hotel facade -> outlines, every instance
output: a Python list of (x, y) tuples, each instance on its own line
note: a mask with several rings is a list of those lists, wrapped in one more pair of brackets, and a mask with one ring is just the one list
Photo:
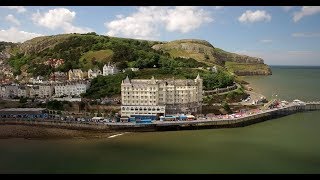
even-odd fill
[(134, 79), (130, 80), (128, 77), (122, 81), (121, 88), (121, 98), (122, 102), (121, 111), (121, 117), (129, 117), (134, 115), (147, 116), (153, 116), (169, 114), (186, 113), (194, 113), (202, 111), (202, 104), (203, 82), (199, 75), (194, 80), (190, 79), (183, 80), (177, 79), (157, 80), (153, 77), (150, 79)]

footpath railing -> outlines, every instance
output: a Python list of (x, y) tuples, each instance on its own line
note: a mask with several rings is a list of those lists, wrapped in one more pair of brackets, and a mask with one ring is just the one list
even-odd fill
[(231, 86), (227, 86), (226, 88), (217, 88), (213, 90), (204, 91), (204, 95), (206, 96), (208, 95), (212, 95), (220, 93), (223, 93), (234, 90), (238, 88), (238, 86), (236, 83)]

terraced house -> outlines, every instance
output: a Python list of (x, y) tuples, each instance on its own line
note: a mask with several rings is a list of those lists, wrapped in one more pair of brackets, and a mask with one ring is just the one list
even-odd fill
[(81, 93), (85, 93), (87, 89), (88, 89), (90, 85), (89, 82), (85, 81), (80, 81), (76, 82), (70, 82), (66, 83), (56, 84), (54, 88), (55, 94), (56, 97), (65, 96), (80, 96)]
[(71, 71), (71, 68), (68, 72), (69, 81), (79, 80), (83, 80), (84, 78), (84, 74), (82, 70), (80, 69), (72, 69)]

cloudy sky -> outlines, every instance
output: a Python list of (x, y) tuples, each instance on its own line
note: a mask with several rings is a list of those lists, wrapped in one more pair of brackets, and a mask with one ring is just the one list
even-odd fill
[(227, 51), (254, 56), (263, 58), (268, 65), (320, 65), (320, 6), (309, 7), (293, 6), (271, 6), (265, 7), (261, 6), (257, 7), (251, 6), (247, 7), (243, 6), (234, 7), (230, 6), (189, 7), (167, 7), (163, 6), (159, 7), (114, 6), (110, 7), (99, 7), (91, 6), (87, 7), (79, 6), (56, 7), (52, 6), (44, 7), (0, 6), (0, 41), (22, 42), (37, 36), (77, 32), (77, 33), (94, 32), (105, 35), (121, 37), (167, 41), (185, 38), (189, 38), (204, 39), (208, 41), (214, 46), (221, 48)]

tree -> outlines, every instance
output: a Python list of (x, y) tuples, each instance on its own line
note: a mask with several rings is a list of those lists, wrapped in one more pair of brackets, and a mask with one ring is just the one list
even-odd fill
[(121, 62), (116, 63), (117, 68), (121, 70), (127, 68), (128, 66), (127, 62), (123, 61)]
[(27, 102), (27, 98), (25, 97), (20, 97), (19, 103), (26, 103)]
[(225, 100), (222, 104), (222, 107), (229, 113), (231, 113), (232, 112), (227, 102)]

